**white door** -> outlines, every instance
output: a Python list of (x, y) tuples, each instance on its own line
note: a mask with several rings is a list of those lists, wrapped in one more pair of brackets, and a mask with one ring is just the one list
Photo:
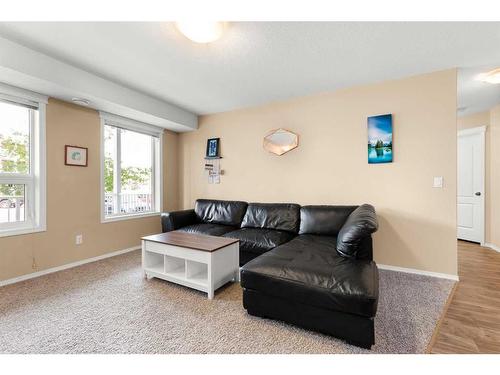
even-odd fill
[(462, 130), (458, 134), (457, 161), (458, 159), (457, 210), (457, 237), (460, 239), (477, 242), (483, 244), (484, 242), (484, 144), (485, 127)]

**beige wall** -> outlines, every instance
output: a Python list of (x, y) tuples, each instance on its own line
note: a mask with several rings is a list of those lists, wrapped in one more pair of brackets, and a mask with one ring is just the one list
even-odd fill
[[(375, 258), (380, 263), (451, 274), (456, 274), (456, 203), (456, 141), (451, 135), (456, 133), (456, 70), (452, 70), (271, 104), (265, 106), (201, 117), (199, 131), (179, 135), (171, 132), (164, 132), (164, 209), (173, 210), (192, 206), (195, 199), (201, 197), (269, 202), (290, 201), (306, 204), (348, 204), (368, 202), (376, 206), (380, 221), (380, 230), (375, 236)], [(99, 181), (99, 117), (96, 111), (51, 99), (47, 107), (47, 232), (0, 238), (0, 280), (7, 279), (138, 245), (140, 236), (160, 231), (159, 217), (137, 219), (105, 224), (100, 224)], [(366, 159), (366, 116), (382, 113), (394, 113), (394, 164), (368, 165)], [(271, 155), (262, 150), (262, 136), (269, 130), (279, 127), (287, 128), (300, 134), (300, 147), (281, 157)], [(223, 158), (221, 164), (225, 172), (220, 185), (209, 185), (203, 169), (206, 138), (221, 137)], [(68, 167), (63, 164), (63, 152), (65, 143), (89, 147), (89, 164), (88, 168)], [(445, 189), (435, 189), (431, 187), (433, 176), (445, 176)], [(500, 105), (492, 114), (491, 129), (496, 126), (500, 137)], [(84, 243), (78, 247), (74, 243), (74, 236), (79, 233), (84, 234)], [(492, 156), (492, 168), (500, 163), (500, 157)], [(426, 151), (419, 153), (421, 145)]]
[[(47, 107), (46, 128), (47, 144), (47, 232), (0, 238), (0, 280), (3, 280), (134, 246), (139, 245), (141, 236), (157, 232), (161, 229), (159, 217), (144, 218), (103, 224), (100, 223), (100, 119), (96, 111), (51, 99)], [(166, 131), (163, 139), (164, 149), (164, 206), (168, 209), (176, 209), (178, 197), (177, 180), (177, 134)], [(64, 166), (64, 148), (65, 144), (85, 146), (89, 148), (89, 164), (87, 168)], [(75, 246), (75, 234), (83, 233), (84, 243), (79, 246)]]
[(490, 111), (485, 111), (457, 118), (457, 126), (458, 130), (462, 130), (482, 126), (488, 126), (490, 123)]
[[(374, 204), (379, 215), (380, 229), (375, 236), (375, 257), (378, 263), (457, 275), (456, 218), (456, 70), (449, 70), (420, 76), (281, 102), (258, 107), (200, 117), (199, 131), (181, 134), (179, 139), (180, 177), (180, 199), (182, 208), (192, 207), (196, 198), (236, 199), (265, 202), (295, 202), (303, 204), (357, 204), (365, 202)], [(394, 160), (392, 164), (368, 165), (367, 160), (367, 116), (392, 112), (394, 131)], [(266, 153), (262, 147), (263, 134), (280, 126), (300, 134), (300, 148), (280, 157)], [(209, 185), (203, 169), (206, 138), (221, 137), (222, 165), (225, 172), (219, 185)], [(444, 176), (445, 185), (443, 189), (432, 188), (433, 176)]]

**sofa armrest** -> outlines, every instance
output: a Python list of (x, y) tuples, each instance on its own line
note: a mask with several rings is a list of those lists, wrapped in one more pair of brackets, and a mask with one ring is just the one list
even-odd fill
[(378, 222), (375, 210), (373, 206), (368, 204), (364, 204), (360, 206), (350, 214), (340, 231), (337, 240), (337, 252), (342, 256), (352, 258), (356, 258), (360, 245), (364, 238), (369, 236), (378, 230)]
[(163, 213), (161, 215), (162, 232), (168, 232), (179, 229), (186, 226), (194, 224), (198, 221), (194, 210), (189, 208), (189, 210), (175, 211)]

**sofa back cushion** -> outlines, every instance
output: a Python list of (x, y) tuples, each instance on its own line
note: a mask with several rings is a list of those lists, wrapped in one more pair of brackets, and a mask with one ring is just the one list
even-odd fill
[(247, 202), (237, 201), (209, 200), (207, 199), (198, 199), (195, 204), (195, 212), (199, 221), (206, 223), (210, 223), (226, 225), (239, 227), (245, 214), (247, 206)]
[(299, 234), (311, 234), (331, 236), (337, 236), (349, 216), (358, 206), (337, 206), (317, 205), (301, 206), (300, 213), (300, 229)]
[(297, 233), (299, 228), (300, 214), (300, 207), (298, 204), (276, 203), (249, 203), (248, 207), (241, 226), (243, 228), (262, 228), (280, 230)]

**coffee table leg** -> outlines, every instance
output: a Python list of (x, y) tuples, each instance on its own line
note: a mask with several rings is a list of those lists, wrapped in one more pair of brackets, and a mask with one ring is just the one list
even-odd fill
[(213, 262), (214, 260), (213, 255), (211, 252), (210, 257), (207, 265), (208, 279), (208, 289), (207, 293), (208, 295), (208, 299), (213, 299), (214, 297), (214, 281), (215, 275), (213, 274), (216, 269), (214, 269), (214, 265)]
[(146, 258), (145, 245), (146, 245), (144, 240), (142, 240), (141, 243), (141, 255), (142, 261), (141, 259), (143, 272), (143, 276), (146, 280), (148, 277), (146, 271), (145, 272), (146, 263), (145, 256)]

